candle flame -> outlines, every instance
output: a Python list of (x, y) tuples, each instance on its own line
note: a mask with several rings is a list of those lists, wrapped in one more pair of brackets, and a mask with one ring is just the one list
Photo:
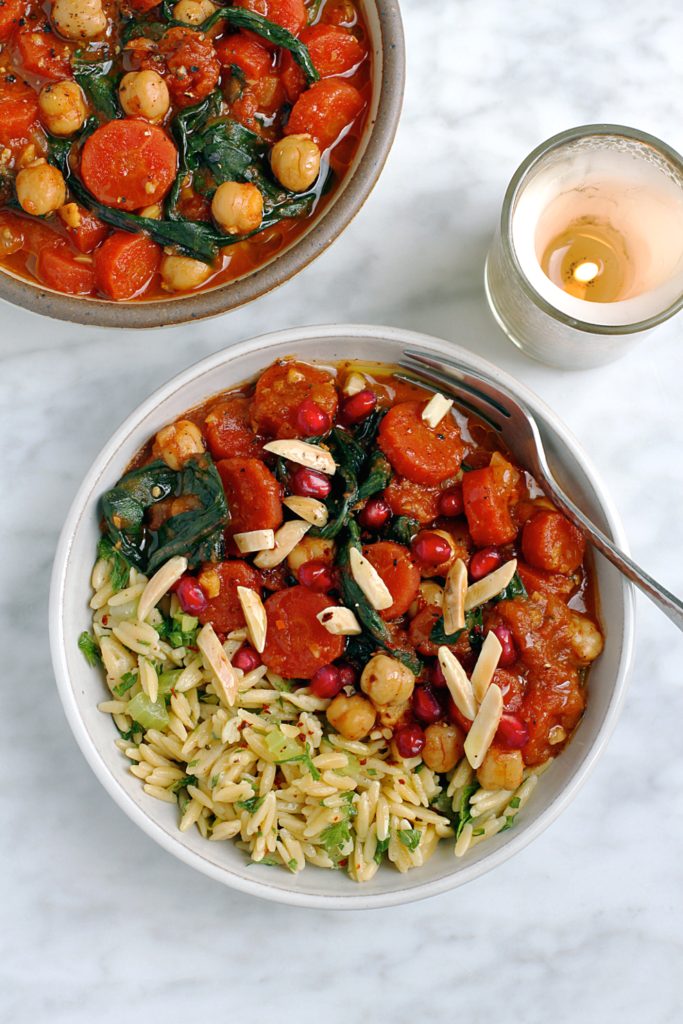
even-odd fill
[(593, 280), (598, 273), (600, 268), (596, 263), (589, 261), (580, 264), (573, 270), (573, 276), (577, 282), (587, 283)]

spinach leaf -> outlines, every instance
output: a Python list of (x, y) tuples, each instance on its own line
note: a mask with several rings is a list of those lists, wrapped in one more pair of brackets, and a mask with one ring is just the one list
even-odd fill
[(360, 424), (353, 429), (352, 433), (356, 441), (363, 444), (369, 441), (374, 440), (378, 430), (380, 422), (388, 410), (381, 408), (375, 408)]
[(102, 665), (102, 661), (99, 648), (96, 642), (86, 630), (80, 634), (77, 642), (79, 650), (82, 652), (88, 663), (93, 667), (97, 665)]
[(130, 565), (123, 555), (112, 545), (110, 540), (105, 537), (101, 537), (98, 541), (98, 557), (113, 561), (113, 566), (109, 580), (115, 593), (127, 586), (130, 574)]
[(207, 166), (219, 183), (245, 177), (254, 163), (265, 159), (267, 155), (267, 146), (260, 137), (234, 120), (224, 120), (215, 122), (190, 141), (189, 152), (192, 157), (199, 160)]
[(143, 37), (155, 40), (159, 40), (168, 29), (167, 25), (160, 22), (151, 22), (137, 21), (131, 18), (125, 26), (120, 36), (119, 43), (121, 49), (124, 49), (127, 43), (133, 39)]
[(68, 175), (68, 163), (73, 141), (73, 136), (59, 138), (46, 131), (48, 146), (48, 162), (58, 168), (66, 179)]
[(353, 577), (350, 566), (350, 548), (355, 547), (361, 552), (360, 534), (357, 522), (353, 519), (348, 523), (349, 538), (346, 544), (341, 548), (338, 560), (338, 564), (341, 569), (342, 587), (344, 598), (344, 604), (352, 610), (359, 621), (374, 638), (384, 646), (389, 637), (386, 625), (379, 612), (374, 609)]
[(362, 500), (370, 497), (380, 491), (384, 490), (391, 480), (393, 473), (392, 467), (379, 449), (371, 455), (370, 460), (367, 477), (358, 489), (357, 500)]
[(307, 26), (313, 25), (318, 16), (323, 0), (311, 0), (313, 1), (306, 5), (307, 13)]
[[(248, 29), (272, 43), (290, 51), (294, 60), (302, 69), (309, 85), (319, 80), (320, 76), (313, 63), (306, 45), (281, 26), (251, 11), (241, 7), (221, 7), (199, 26), (200, 31), (207, 32), (218, 21), (223, 19), (237, 28)], [(166, 0), (161, 10), (165, 16), (171, 5)]]
[(389, 836), (385, 840), (377, 840), (376, 850), (373, 858), (378, 865), (380, 864), (386, 855), (389, 843)]
[(511, 600), (518, 597), (528, 598), (528, 594), (521, 578), (516, 571), (514, 576), (506, 588), (490, 600), (494, 603), (506, 600)]
[(418, 533), (420, 528), (417, 520), (406, 516), (395, 516), (390, 520), (387, 528), (384, 533), (383, 539), (394, 541), (406, 547), (410, 547), (413, 537)]
[(411, 829), (405, 829), (403, 830), (399, 829), (397, 834), (400, 842), (410, 850), (413, 851), (418, 847), (422, 834), (419, 830)]
[[(477, 608), (467, 612), (465, 616), (466, 628), (469, 632), (470, 646), (477, 654), (483, 642), (483, 621), (481, 608)], [(460, 629), (452, 634), (445, 634), (444, 620), (441, 616), (435, 623), (430, 633), (430, 641), (439, 645), (455, 645), (465, 629)]]
[(349, 523), (352, 508), (356, 501), (358, 492), (357, 471), (365, 459), (365, 452), (349, 436), (335, 428), (330, 435), (329, 442), (332, 453), (338, 466), (338, 470), (333, 479), (334, 495), (328, 502), (329, 520), (325, 527), (317, 528), (310, 532), (314, 535), (329, 539), (337, 536), (344, 526)]
[(465, 787), (462, 796), (458, 824), (456, 832), (456, 842), (460, 836), (465, 825), (472, 820), (470, 800), (471, 796), (481, 788), (479, 782), (475, 780), (469, 786)]
[(112, 65), (112, 61), (93, 61), (83, 57), (81, 50), (77, 50), (74, 54), (71, 61), (74, 77), (79, 86), (84, 90), (95, 110), (107, 121), (123, 117), (123, 112), (119, 105), (117, 95), (117, 84), (109, 75)]
[(360, 634), (348, 637), (344, 653), (344, 657), (354, 663), (361, 671), (365, 666), (377, 652), (378, 647), (377, 642), (370, 634), (364, 631)]

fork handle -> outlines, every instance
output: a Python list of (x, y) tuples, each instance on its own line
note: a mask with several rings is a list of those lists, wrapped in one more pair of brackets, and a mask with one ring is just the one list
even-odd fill
[(552, 498), (565, 515), (586, 535), (597, 549), (629, 579), (641, 589), (669, 618), (679, 629), (683, 632), (683, 603), (646, 573), (634, 562), (611, 542), (574, 504), (551, 478), (548, 482), (553, 493)]

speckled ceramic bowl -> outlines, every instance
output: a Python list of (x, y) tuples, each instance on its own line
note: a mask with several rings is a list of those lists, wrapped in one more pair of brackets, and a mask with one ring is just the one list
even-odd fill
[(281, 285), (309, 264), (333, 242), (358, 212), (378, 179), (392, 145), (400, 117), (405, 81), (405, 56), (402, 23), (397, 0), (364, 0), (363, 7), (373, 49), (373, 89), (370, 109), (357, 154), (340, 188), (320, 216), (313, 219), (309, 228), (287, 248), (259, 269), (236, 280), (199, 293), (146, 302), (115, 302), (103, 299), (74, 297), (61, 294), (14, 275), (0, 267), (0, 298), (31, 311), (63, 320), (96, 326), (120, 328), (151, 328), (183, 323), (217, 315), (238, 307)]
[(460, 860), (453, 856), (453, 841), (442, 841), (427, 864), (404, 875), (385, 865), (363, 886), (351, 881), (345, 872), (310, 867), (295, 876), (286, 871), (252, 864), (231, 842), (208, 842), (194, 829), (178, 832), (178, 808), (146, 795), (114, 741), (116, 734), (112, 719), (96, 710), (105, 694), (101, 672), (88, 666), (77, 646), (78, 635), (91, 626), (90, 578), (99, 530), (101, 494), (115, 483), (143, 443), (164, 425), (211, 396), (258, 374), (276, 358), (294, 354), (304, 359), (328, 361), (344, 359), (398, 363), (405, 348), (425, 350), (437, 355), (453, 355), (472, 368), (486, 371), (525, 402), (536, 415), (551, 466), (562, 486), (605, 533), (626, 550), (626, 540), (616, 509), (585, 452), (551, 410), (523, 385), (481, 358), (442, 341), (395, 328), (337, 325), (293, 329), (257, 338), (217, 353), (179, 374), (146, 400), (115, 432), (93, 464), (76, 495), (62, 532), (54, 565), (50, 602), (50, 631), (53, 662), (60, 694), (71, 728), (89, 764), (110, 795), (135, 823), (162, 847), (188, 865), (229, 886), (266, 899), (300, 906), (346, 909), (381, 907), (432, 897), (471, 880), (504, 862), (540, 834), (565, 808), (589, 776), (613, 732), (625, 698), (634, 649), (634, 594), (632, 585), (599, 555), (595, 555), (606, 648), (591, 670), (586, 714), (570, 744), (540, 781), (531, 801), (518, 814), (516, 827), (482, 843)]

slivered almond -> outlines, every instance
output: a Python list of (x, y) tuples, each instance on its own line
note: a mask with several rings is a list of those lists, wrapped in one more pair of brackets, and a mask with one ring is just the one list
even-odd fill
[(457, 707), (467, 719), (474, 720), (476, 713), (476, 704), (471, 684), (464, 670), (455, 656), (447, 647), (443, 646), (438, 648), (438, 659), (449, 690)]
[(138, 603), (138, 619), (142, 623), (169, 589), (183, 574), (187, 570), (188, 562), (184, 556), (174, 556), (161, 567), (152, 577), (146, 585)]
[(476, 700), (481, 704), (492, 680), (502, 652), (502, 647), (498, 638), (494, 632), (489, 632), (485, 639), (471, 676), (471, 682)]
[(255, 649), (261, 654), (264, 650), (267, 628), (267, 613), (259, 595), (253, 590), (238, 585), (237, 590), (238, 597), (245, 617), (250, 639)]
[(326, 609), (316, 615), (316, 617), (329, 633), (336, 635), (357, 635), (363, 631), (354, 614), (350, 609), (343, 606), (338, 606)]
[(207, 622), (197, 635), (197, 645), (213, 673), (221, 689), (226, 702), (231, 706), (235, 703), (239, 688), (238, 679), (211, 624)]
[(457, 559), (453, 566), (448, 571), (445, 584), (443, 602), (444, 629), (447, 636), (465, 627), (465, 619), (464, 604), (465, 596), (468, 586), (468, 577), (467, 570), (462, 559)]
[(286, 439), (269, 442), (263, 446), (265, 451), (269, 451), (283, 458), (301, 465), (324, 472), (329, 475), (335, 475), (336, 465), (331, 454), (320, 446), (314, 445), (295, 439)]
[(350, 564), (352, 575), (374, 609), (381, 610), (389, 608), (393, 603), (393, 598), (388, 588), (375, 569), (371, 564), (355, 547), (350, 547)]
[(472, 768), (476, 769), (480, 767), (490, 746), (501, 719), (503, 708), (503, 700), (501, 688), (496, 684), (491, 684), (488, 689), (464, 744), (465, 753)]
[(466, 612), (491, 599), (507, 587), (511, 581), (517, 569), (517, 560), (513, 559), (470, 586), (466, 592), (464, 606)]
[(437, 392), (432, 397), (423, 411), (421, 419), (434, 429), (439, 424), (449, 411), (453, 404), (453, 399), (445, 399), (445, 396)]
[(297, 545), (310, 528), (310, 524), (300, 519), (286, 522), (274, 535), (274, 547), (270, 550), (260, 552), (254, 560), (254, 565), (262, 569), (271, 568), (281, 563)]
[(324, 503), (314, 498), (297, 496), (291, 496), (283, 499), (283, 504), (300, 517), (313, 525), (324, 527), (327, 523), (329, 514), (327, 508)]
[(260, 551), (271, 550), (275, 548), (275, 535), (273, 529), (266, 529), (233, 534), (233, 538), (241, 553), (248, 553)]
[(366, 379), (362, 374), (356, 372), (352, 372), (346, 377), (343, 388), (343, 393), (348, 396), (354, 395), (366, 389), (368, 383)]

